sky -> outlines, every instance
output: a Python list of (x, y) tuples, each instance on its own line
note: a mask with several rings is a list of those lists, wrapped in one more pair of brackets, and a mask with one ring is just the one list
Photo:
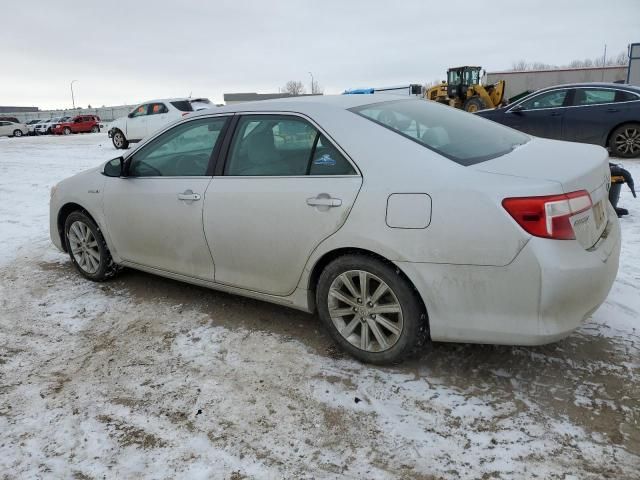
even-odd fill
[(204, 96), (220, 104), (224, 93), (250, 92), (275, 93), (290, 80), (301, 80), (310, 91), (311, 72), (325, 94), (337, 94), (349, 88), (374, 87), (430, 82), (444, 78), (447, 67), (470, 64), (483, 66), (488, 72), (509, 69), (517, 60), (562, 65), (576, 59), (601, 57), (606, 43), (609, 56), (625, 51), (629, 43), (640, 42), (640, 0), (544, 0), (475, 2), (451, 0), (356, 1), (316, 0), (250, 1), (133, 0), (87, 1), (56, 1), (7, 2), (2, 8), (0, 55), (0, 105), (35, 106), (42, 108), (69, 108), (72, 103), (70, 84), (72, 79), (76, 105), (93, 106), (131, 104), (150, 99), (185, 96)]

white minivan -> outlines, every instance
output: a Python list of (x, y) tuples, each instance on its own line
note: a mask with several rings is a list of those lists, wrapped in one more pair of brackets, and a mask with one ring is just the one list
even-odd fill
[(176, 98), (150, 101), (140, 104), (125, 117), (118, 118), (111, 123), (108, 133), (116, 149), (127, 149), (130, 143), (138, 142), (170, 123), (177, 120), (191, 112), (213, 107), (212, 103), (207, 98)]

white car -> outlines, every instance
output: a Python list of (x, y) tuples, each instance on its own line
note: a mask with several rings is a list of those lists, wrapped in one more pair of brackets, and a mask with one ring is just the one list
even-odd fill
[(109, 279), (123, 266), (317, 313), (337, 342), (347, 351), (365, 362), (395, 362), (421, 346), (428, 337), (435, 341), (536, 345), (555, 341), (568, 335), (605, 301), (617, 273), (621, 242), (619, 222), (607, 196), (610, 180), (607, 152), (601, 147), (535, 138), (471, 114), (432, 102), (388, 96), (342, 95), (244, 103), (195, 113), (157, 133), (125, 155), (63, 181), (51, 190), (50, 229), (53, 244), (67, 252), (78, 273), (96, 282)]
[(2, 120), (4, 121), (0, 121), (0, 136), (20, 137), (28, 134), (28, 128), (26, 124), (22, 123), (18, 123)]
[(192, 112), (214, 107), (212, 103), (206, 98), (175, 98), (171, 99), (154, 100), (143, 103), (136, 107), (126, 116), (115, 120), (111, 123), (108, 133), (116, 149), (127, 149), (130, 143), (138, 142), (169, 124)]

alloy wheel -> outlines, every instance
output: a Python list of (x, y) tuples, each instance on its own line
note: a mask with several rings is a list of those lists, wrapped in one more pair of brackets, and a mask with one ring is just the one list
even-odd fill
[(633, 155), (640, 152), (640, 129), (631, 127), (629, 127), (617, 134), (614, 141), (616, 146), (617, 153), (625, 155), (631, 154)]
[(359, 349), (369, 352), (381, 352), (392, 348), (398, 341), (403, 329), (403, 315), (402, 308), (393, 290), (380, 278), (366, 271), (360, 270), (350, 270), (339, 275), (334, 279), (329, 289), (328, 298), (328, 306), (329, 314), (334, 325), (342, 337)]
[(118, 132), (113, 135), (113, 141), (114, 145), (118, 148), (121, 148), (123, 144), (123, 136), (122, 134)]
[(84, 223), (80, 221), (76, 221), (70, 225), (68, 233), (69, 247), (74, 259), (80, 268), (88, 274), (93, 274), (99, 270), (101, 257), (97, 241), (90, 228)]

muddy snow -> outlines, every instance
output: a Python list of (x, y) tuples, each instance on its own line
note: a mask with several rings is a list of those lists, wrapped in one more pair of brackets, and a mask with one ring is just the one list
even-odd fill
[[(623, 248), (620, 273), (606, 303), (572, 336), (555, 344), (534, 348), (436, 343), (419, 357), (393, 369), (363, 365), (338, 352), (314, 316), (129, 270), (104, 285), (88, 282), (75, 273), (67, 257), (52, 247), (48, 235), (49, 188), (61, 179), (118, 155), (105, 134), (0, 139), (0, 478), (234, 478), (386, 478), (427, 479), (442, 478), (565, 479), (640, 478), (640, 203), (625, 190), (620, 201), (632, 214), (622, 220)], [(625, 161), (625, 165), (640, 183), (640, 161)]]

